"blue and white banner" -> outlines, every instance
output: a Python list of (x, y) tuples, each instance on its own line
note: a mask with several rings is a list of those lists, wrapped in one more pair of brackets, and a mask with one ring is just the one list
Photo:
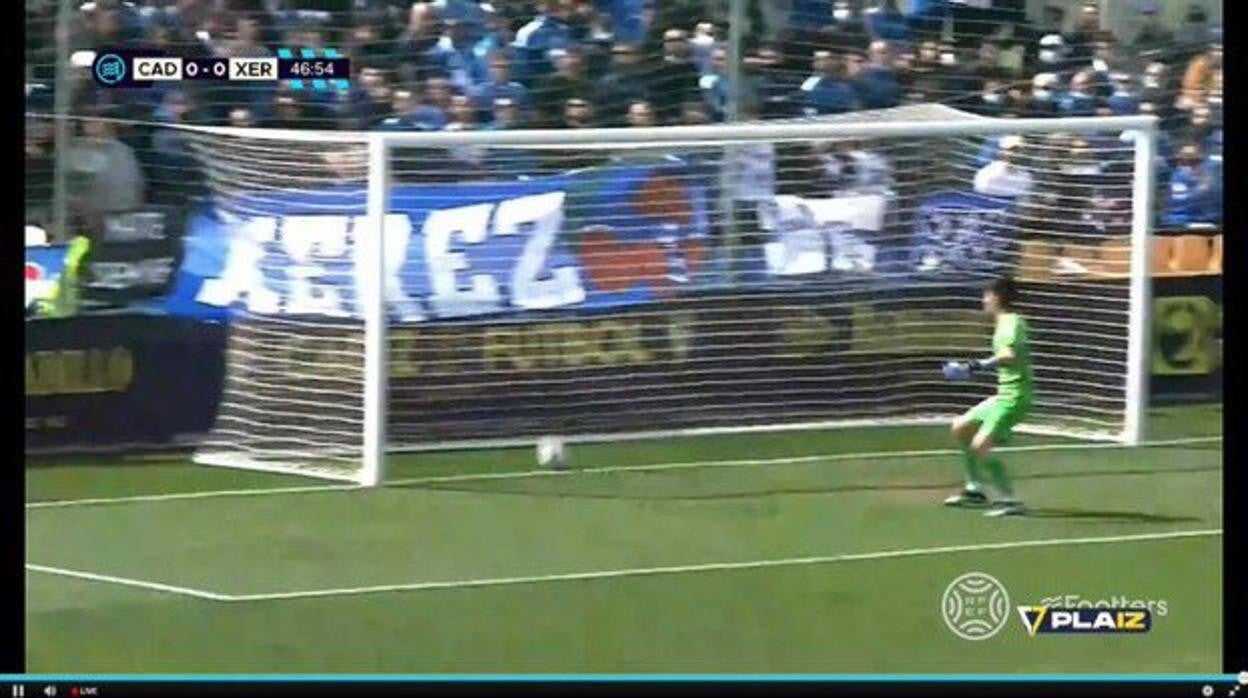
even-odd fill
[[(706, 185), (683, 162), (668, 161), (652, 164), (624, 165), (520, 182), (394, 187), (386, 226), (386, 293), (391, 317), (403, 321), (467, 317), (543, 309), (601, 309), (665, 298), (716, 281), (720, 276), (710, 240)], [(354, 241), (367, 233), (364, 192), (340, 190), (249, 196), (235, 208), (248, 211), (247, 219), (206, 211), (192, 217), (187, 229), (185, 259), (164, 309), (172, 314), (222, 318), (229, 307), (267, 315), (360, 316), (361, 246)]]
[(771, 233), (769, 241), (764, 244), (764, 255), (769, 274), (775, 277), (800, 277), (828, 272), (873, 271), (876, 263), (876, 245), (869, 241), (872, 234), (882, 231), (888, 199), (885, 195), (849, 195), (830, 198), (808, 198), (784, 195), (775, 197), (774, 204), (759, 206), (760, 225)]
[[(513, 314), (533, 310), (601, 310), (666, 299), (713, 287), (821, 282), (849, 273), (983, 271), (1004, 263), (1013, 243), (1010, 202), (970, 193), (946, 192), (923, 199), (908, 238), (880, 235), (893, 202), (888, 195), (870, 194), (820, 198), (781, 196), (759, 205), (759, 225), (767, 233), (757, 253), (757, 273), (731, 278), (712, 238), (706, 176), (695, 174), (687, 164), (674, 160), (596, 169), (526, 181), (433, 186), (403, 185), (394, 188), (387, 225), (385, 289), (391, 318), (406, 322)], [(231, 308), (263, 315), (358, 318), (364, 269), (356, 239), (368, 234), (363, 192), (357, 188), (255, 195), (234, 202), (246, 219), (207, 209), (189, 218), (184, 258), (169, 296), (146, 308), (174, 315), (225, 320)]]
[(1010, 220), (1014, 204), (1011, 200), (991, 197), (974, 193), (947, 192), (925, 197), (918, 211), (911, 251), (914, 268), (920, 272), (949, 271), (991, 271), (1006, 263), (1015, 242), (1014, 230)]

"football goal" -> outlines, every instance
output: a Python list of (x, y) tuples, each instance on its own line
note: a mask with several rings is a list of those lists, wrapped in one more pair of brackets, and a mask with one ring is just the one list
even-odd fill
[(213, 430), (196, 455), (197, 462), (373, 484), (385, 482), (387, 453), (451, 447), (531, 444), (552, 434), (573, 443), (725, 432), (943, 423), (995, 389), (990, 378), (957, 384), (942, 380), (942, 362), (987, 354), (992, 328), (979, 306), (984, 282), (1008, 272), (1020, 281), (1036, 369), (1037, 403), (1024, 430), (1073, 438), (1137, 442), (1147, 398), (1150, 227), (1153, 214), (1155, 120), (1151, 117), (990, 120), (931, 105), (804, 122), (555, 131), (327, 132), (193, 127), (185, 134), (209, 182), (212, 230), (229, 244), (222, 271), (200, 287), (196, 300), (231, 308), (224, 393)]

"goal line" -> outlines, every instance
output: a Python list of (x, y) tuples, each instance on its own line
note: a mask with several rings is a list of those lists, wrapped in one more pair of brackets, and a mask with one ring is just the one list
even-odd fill
[[(955, 449), (921, 449), (795, 456), (757, 459), (709, 460), (576, 468), (564, 471), (534, 469), (493, 473), (470, 473), (393, 479), (386, 482), (387, 486), (396, 486), (551, 477), (634, 472), (656, 472), (706, 468), (797, 465), (815, 463), (957, 456)], [(220, 490), (61, 500), (44, 500), (25, 503), (26, 510), (35, 510), (149, 502), (158, 502), (233, 497), (271, 496), (357, 490), (362, 487), (357, 484), (327, 484), (300, 486)], [(1132, 444), (1109, 441), (1100, 442), (1084, 441), (1069, 443), (999, 447), (998, 451), (1012, 453), (1117, 449), (1182, 447), (1223, 442), (1223, 436), (1217, 435), (1155, 440)]]

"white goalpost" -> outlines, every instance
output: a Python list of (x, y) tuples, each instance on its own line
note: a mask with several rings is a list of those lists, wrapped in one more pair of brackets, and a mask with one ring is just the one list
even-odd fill
[(231, 246), (222, 273), (199, 289), (198, 301), (232, 308), (224, 393), (215, 427), (196, 453), (196, 462), (377, 485), (385, 482), (387, 454), (450, 447), (530, 444), (549, 434), (572, 442), (773, 430), (943, 423), (996, 388), (986, 382), (950, 384), (939, 376), (942, 361), (979, 356), (988, 348), (991, 328), (977, 308), (985, 281), (1008, 272), (1022, 282), (1022, 312), (1030, 319), (1039, 398), (1024, 431), (1073, 438), (1139, 443), (1148, 399), (1150, 281), (1156, 123), (1153, 117), (987, 120), (933, 104), (830, 120), (730, 125), (544, 131), (324, 132), (218, 128), (184, 129), (210, 183), (212, 212)]

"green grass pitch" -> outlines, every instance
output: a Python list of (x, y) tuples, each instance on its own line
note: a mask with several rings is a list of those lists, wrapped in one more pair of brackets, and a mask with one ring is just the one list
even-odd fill
[[(1220, 405), (1155, 408), (1149, 416), (1149, 439), (1184, 442), (1124, 450), (1021, 436), (1006, 459), (1033, 514), (998, 520), (938, 505), (959, 484), (959, 467), (943, 429), (914, 427), (751, 434), (571, 447), (573, 472), (519, 477), (446, 478), (442, 476), (536, 471), (531, 449), (436, 453), (394, 458), (392, 477), (413, 482), (357, 492), (309, 480), (192, 465), (185, 461), (84, 459), (28, 465), (26, 653), (30, 672), (292, 673), (629, 672), (1214, 672), (1221, 671), (1222, 457)], [(1166, 602), (1147, 635), (1028, 636), (1013, 608), (1059, 594)], [(940, 599), (951, 580), (971, 570), (989, 573), (1008, 589), (1011, 608), (1006, 626), (990, 639), (973, 642), (955, 636), (942, 620)], [(620, 465), (804, 457), (784, 462), (627, 470)], [(226, 491), (255, 492), (190, 498), (167, 495)]]

